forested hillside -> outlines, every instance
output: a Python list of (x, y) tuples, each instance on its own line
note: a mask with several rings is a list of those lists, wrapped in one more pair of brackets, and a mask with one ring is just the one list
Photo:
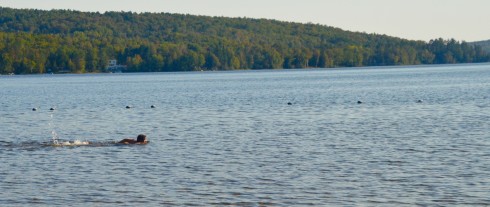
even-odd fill
[(413, 41), (382, 35), (351, 32), (322, 25), (293, 23), (262, 19), (211, 17), (162, 13), (146, 13), (116, 12), (96, 13), (65, 10), (53, 10), (49, 11), (5, 8), (0, 7), (0, 74), (10, 73), (23, 74), (67, 71), (75, 73), (104, 72), (110, 59), (117, 59), (118, 63), (128, 66), (125, 72), (143, 72), (209, 70), (259, 69), (294, 68), (318, 68), (364, 66), (485, 62), (490, 60), (490, 56), (479, 46), (453, 40), (436, 39), (429, 42)]
[(490, 40), (485, 40), (487, 41), (482, 41), (472, 42), (471, 44), (480, 46), (480, 48), (481, 46), (483, 50), (490, 53)]

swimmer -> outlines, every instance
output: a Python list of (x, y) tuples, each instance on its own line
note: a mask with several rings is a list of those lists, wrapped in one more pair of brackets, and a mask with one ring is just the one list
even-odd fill
[(140, 134), (139, 136), (138, 134), (136, 141), (135, 139), (127, 138), (120, 141), (117, 143), (124, 144), (146, 144), (150, 141), (148, 141), (146, 135), (142, 134)]

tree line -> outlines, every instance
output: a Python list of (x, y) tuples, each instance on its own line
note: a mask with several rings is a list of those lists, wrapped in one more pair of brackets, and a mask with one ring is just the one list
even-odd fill
[(485, 51), (490, 53), (490, 40), (486, 40), (484, 41), (471, 42), (470, 44), (472, 45), (476, 45), (479, 46)]
[(407, 40), (384, 35), (345, 31), (337, 28), (316, 24), (303, 24), (264, 19), (214, 17), (161, 13), (105, 12), (105, 13), (64, 10), (53, 10), (49, 11), (26, 9), (13, 9), (0, 7), (0, 73), (31, 74), (51, 72), (55, 73), (62, 72), (83, 73), (106, 72), (108, 60), (115, 59), (121, 64), (127, 65), (126, 72), (154, 72), (210, 70), (315, 68), (399, 65), (460, 63), (486, 62), (490, 61), (490, 55), (479, 46), (454, 40), (435, 39), (428, 42)]

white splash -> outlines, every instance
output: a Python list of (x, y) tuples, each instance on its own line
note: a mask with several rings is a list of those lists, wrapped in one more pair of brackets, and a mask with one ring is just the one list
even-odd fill
[(53, 145), (58, 146), (80, 146), (87, 145), (91, 144), (87, 141), (73, 140), (75, 141), (64, 141), (53, 143)]
[(52, 138), (52, 142), (54, 145), (58, 145), (59, 143), (59, 137), (54, 128), (55, 128), (53, 122), (53, 114), (50, 114), (50, 120), (49, 125), (51, 129)]
[(55, 129), (55, 125), (53, 123), (53, 113), (50, 114), (50, 118), (49, 127), (51, 128), (52, 142), (52, 146), (80, 146), (87, 145), (91, 144), (87, 141), (81, 141), (77, 139), (72, 141), (68, 141), (60, 140), (58, 135)]
[(58, 139), (59, 141), (59, 137), (55, 130), (53, 129), (51, 132), (52, 136), (52, 140), (53, 144), (57, 144), (59, 143)]

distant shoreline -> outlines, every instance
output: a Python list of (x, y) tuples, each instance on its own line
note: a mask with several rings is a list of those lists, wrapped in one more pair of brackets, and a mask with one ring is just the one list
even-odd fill
[(0, 76), (6, 77), (10, 76), (21, 75), (21, 76), (26, 75), (42, 75), (46, 76), (53, 75), (80, 75), (103, 74), (139, 74), (162, 73), (201, 73), (220, 72), (224, 72), (257, 71), (255, 72), (262, 71), (302, 71), (309, 70), (313, 71), (324, 70), (355, 70), (382, 69), (415, 68), (421, 68), (426, 67), (430, 68), (439, 67), (452, 67), (474, 65), (476, 66), (481, 65), (489, 65), (490, 67), (490, 62), (485, 62), (481, 63), (467, 63), (445, 64), (431, 64), (409, 65), (404, 65), (382, 66), (371, 66), (349, 67), (323, 68), (303, 68), (281, 69), (246, 69), (226, 70), (222, 70), (190, 71), (175, 71), (153, 72), (136, 72), (114, 73), (101, 72), (79, 73), (53, 73), (31, 74), (0, 74)]

